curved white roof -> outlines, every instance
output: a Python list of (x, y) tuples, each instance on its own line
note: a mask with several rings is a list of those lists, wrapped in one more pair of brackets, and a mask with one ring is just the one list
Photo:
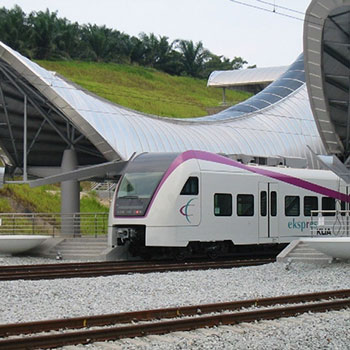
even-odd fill
[(236, 70), (217, 71), (213, 71), (210, 75), (208, 79), (207, 86), (212, 87), (231, 87), (245, 85), (265, 84), (270, 83), (274, 81), (282, 75), (288, 68), (288, 66), (281, 66), (277, 67), (271, 67), (255, 68)]
[(331, 1), (327, 0), (312, 0), (307, 10), (304, 25), (304, 47), (306, 78), (310, 101), (314, 117), (326, 149), (328, 153), (335, 154), (346, 160), (350, 155), (350, 136), (349, 67), (350, 57), (349, 53), (350, 21), (350, 0)]
[[(152, 152), (181, 152), (191, 149), (209, 151), (214, 153), (260, 155), (276, 155), (308, 158), (310, 167), (314, 166), (312, 157), (307, 148), (308, 144), (316, 153), (323, 153), (324, 149), (312, 115), (305, 85), (303, 57), (301, 55), (287, 72), (262, 92), (243, 102), (217, 114), (201, 118), (179, 119), (166, 118), (148, 115), (108, 102), (63, 79), (54, 73), (48, 71), (1, 43), (0, 48), (0, 59), (32, 86), (43, 99), (62, 114), (66, 121), (70, 123), (108, 160), (120, 159), (125, 160), (129, 159), (133, 153)], [(11, 154), (11, 147), (15, 149), (16, 143), (1, 145)], [(63, 138), (64, 123), (61, 128), (56, 128)], [(54, 142), (54, 134), (47, 140)], [(57, 118), (57, 126), (61, 122)]]

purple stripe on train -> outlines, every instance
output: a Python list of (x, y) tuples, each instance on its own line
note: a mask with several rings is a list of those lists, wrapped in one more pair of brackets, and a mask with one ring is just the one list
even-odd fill
[(292, 176), (257, 167), (248, 166), (234, 160), (215, 154), (203, 151), (198, 151), (190, 150), (192, 151), (187, 151), (179, 155), (173, 162), (163, 177), (156, 190), (146, 213), (146, 217), (150, 209), (157, 194), (164, 183), (174, 170), (180, 165), (190, 159), (196, 159), (208, 161), (231, 166), (238, 168), (283, 182), (329, 197), (337, 199), (346, 202), (350, 202), (350, 196), (333, 190)]
[(238, 168), (283, 182), (317, 193), (322, 195), (340, 200), (346, 202), (350, 202), (350, 196), (333, 190), (310, 182), (308, 181), (296, 178), (289, 175), (283, 174), (258, 167), (248, 166), (234, 160), (215, 154), (209, 152), (190, 150), (181, 154), (175, 159), (166, 172), (158, 186), (153, 196), (144, 216), (145, 218), (148, 214), (150, 209), (161, 187), (174, 170), (183, 163), (191, 159), (196, 159), (208, 161), (231, 166)]

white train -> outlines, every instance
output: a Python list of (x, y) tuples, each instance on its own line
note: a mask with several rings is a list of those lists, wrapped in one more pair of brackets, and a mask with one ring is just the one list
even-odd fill
[(162, 153), (144, 153), (132, 160), (117, 187), (111, 207), (109, 218), (109, 245), (129, 250), (130, 254), (139, 256), (169, 254), (181, 257), (187, 254), (207, 254), (212, 257), (234, 251), (237, 247), (286, 243), (298, 238), (310, 235), (310, 226), (317, 224), (310, 221), (311, 210), (321, 210), (348, 209), (349, 198), (347, 185), (332, 172), (324, 170), (297, 169), (284, 167), (271, 167), (256, 165), (247, 165), (223, 156), (201, 151), (187, 151), (180, 154)]

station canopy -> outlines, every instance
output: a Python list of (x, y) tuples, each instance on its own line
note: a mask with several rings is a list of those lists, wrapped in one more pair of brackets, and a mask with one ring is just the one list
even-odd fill
[(9, 163), (19, 169), (28, 164), (28, 173), (40, 176), (48, 175), (43, 169), (60, 166), (64, 149), (76, 149), (79, 166), (103, 163), (107, 161), (127, 161), (134, 153), (153, 152), (181, 152), (192, 149), (230, 155), (235, 154), (300, 157), (308, 159), (310, 167), (316, 167), (308, 146), (318, 153), (323, 153), (324, 149), (310, 107), (305, 83), (304, 64), (302, 55), (289, 67), (287, 71), (260, 93), (245, 101), (216, 114), (204, 117), (184, 119), (159, 117), (138, 112), (107, 101), (83, 89), (55, 73), (46, 70), (0, 42), (0, 145)]
[(344, 161), (348, 160), (350, 155), (350, 98), (349, 93), (350, 71), (350, 0), (333, 1), (325, 0), (313, 0), (307, 9), (304, 27), (304, 47), (306, 79), (310, 102), (317, 126), (325, 146), (327, 153), (337, 155)]
[(226, 88), (233, 89), (240, 89), (249, 91), (256, 92), (260, 91), (266, 87), (281, 76), (290, 67), (286, 66), (280, 66), (276, 67), (271, 67), (253, 68), (236, 70), (214, 71), (210, 74), (207, 84), (208, 87)]

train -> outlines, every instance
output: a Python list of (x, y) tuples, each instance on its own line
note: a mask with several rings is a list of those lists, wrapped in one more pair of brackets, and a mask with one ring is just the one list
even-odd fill
[(343, 180), (329, 170), (291, 168), (279, 163), (274, 166), (259, 165), (255, 163), (247, 164), (231, 157), (203, 151), (190, 150), (182, 153), (143, 153), (131, 160), (117, 185), (110, 208), (109, 219), (108, 243), (110, 247), (126, 252), (131, 257), (171, 256), (180, 259), (190, 256), (206, 255), (213, 258), (238, 251), (245, 247), (267, 247), (286, 244), (298, 238), (310, 236), (313, 226), (318, 224), (311, 220), (311, 211), (316, 210), (325, 210), (348, 209), (350, 200), (349, 188)]

